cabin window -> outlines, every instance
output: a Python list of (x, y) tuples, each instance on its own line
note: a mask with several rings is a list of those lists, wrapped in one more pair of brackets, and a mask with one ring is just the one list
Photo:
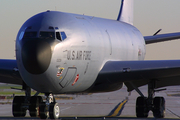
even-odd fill
[(37, 36), (37, 32), (25, 32), (24, 36), (22, 37), (25, 38), (35, 38)]
[(42, 38), (55, 38), (54, 32), (47, 32), (41, 31), (39, 35), (41, 39)]

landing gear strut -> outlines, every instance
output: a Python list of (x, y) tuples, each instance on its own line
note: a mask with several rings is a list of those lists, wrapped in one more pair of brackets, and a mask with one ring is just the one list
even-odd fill
[[(137, 98), (136, 103), (136, 116), (140, 118), (147, 118), (148, 116), (148, 114), (150, 110), (152, 111), (155, 118), (162, 118), (164, 117), (165, 109), (165, 99), (162, 97), (154, 97), (156, 91), (155, 90), (155, 85), (156, 81), (154, 80), (153, 80), (149, 82), (148, 87), (148, 97), (141, 96)], [(160, 91), (162, 90), (157, 90)]]
[(60, 110), (58, 105), (59, 104), (55, 102), (55, 99), (53, 95), (51, 94), (45, 94), (46, 96), (46, 102), (43, 102), (43, 100), (41, 96), (31, 96), (31, 91), (30, 87), (26, 86), (25, 86), (23, 90), (25, 90), (26, 96), (15, 96), (13, 100), (12, 111), (14, 117), (25, 117), (27, 109), (28, 111), (29, 109), (29, 113), (31, 117), (40, 117), (42, 119), (48, 119), (46, 118), (50, 117), (50, 119), (56, 119), (58, 118), (60, 114)]

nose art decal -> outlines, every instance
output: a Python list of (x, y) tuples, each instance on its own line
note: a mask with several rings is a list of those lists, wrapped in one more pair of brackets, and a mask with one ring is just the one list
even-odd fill
[(78, 80), (79, 78), (79, 75), (78, 73), (72, 85), (73, 87), (74, 85)]

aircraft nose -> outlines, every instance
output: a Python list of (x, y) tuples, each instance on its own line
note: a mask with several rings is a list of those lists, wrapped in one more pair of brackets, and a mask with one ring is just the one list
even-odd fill
[(28, 40), (30, 41), (26, 41), (22, 47), (21, 55), (22, 57), (22, 61), (25, 68), (29, 73), (34, 74), (41, 74), (45, 72), (48, 68), (50, 63), (52, 54), (51, 47), (48, 42), (41, 40)]

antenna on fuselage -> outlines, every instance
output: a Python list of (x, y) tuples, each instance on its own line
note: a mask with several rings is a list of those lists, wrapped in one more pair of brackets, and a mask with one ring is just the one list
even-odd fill
[(160, 29), (155, 33), (154, 32), (153, 36), (157, 35), (162, 29)]

